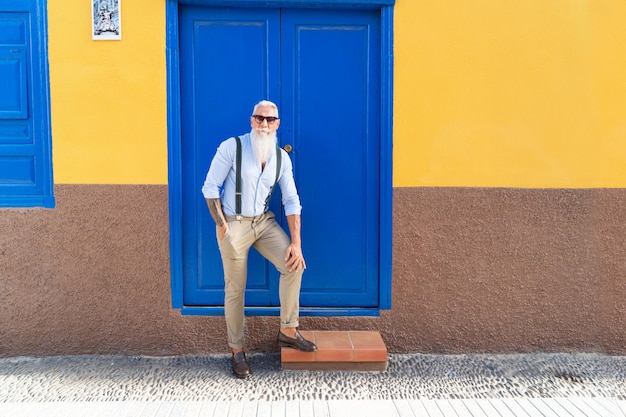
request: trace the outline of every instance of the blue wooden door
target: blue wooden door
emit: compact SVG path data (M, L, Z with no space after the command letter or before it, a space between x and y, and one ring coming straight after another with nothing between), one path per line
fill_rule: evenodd
M380 51L380 15L379 11L343 10L213 8L180 6L180 39L183 230L183 304L189 306L220 306L223 302L223 274L215 237L215 230L200 189L215 149L223 139L250 131L249 118L253 104L261 99L269 99L278 103L281 114L280 145L292 145L291 157L303 208L303 247L308 267L303 280L301 305L311 307L376 307L378 303L379 277ZM246 306L278 306L278 273L252 249L249 265ZM281 210L279 197L275 196L271 207L276 213Z

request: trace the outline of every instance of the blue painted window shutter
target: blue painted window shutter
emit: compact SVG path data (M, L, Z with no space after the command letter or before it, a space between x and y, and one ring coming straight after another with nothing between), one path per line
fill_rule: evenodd
M54 200L52 192L51 147L49 112L49 90L46 41L47 35L45 8L45 0L0 0L0 207L54 207Z

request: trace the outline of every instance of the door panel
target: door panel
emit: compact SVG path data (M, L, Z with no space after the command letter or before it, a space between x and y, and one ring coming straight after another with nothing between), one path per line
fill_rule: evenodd
M249 116L255 102L267 98L277 103L281 112L280 144L293 144L292 162L303 207L303 246L308 268L304 275L301 299L302 306L337 307L374 307L378 305L379 263L380 11L338 10L209 8L180 6L181 91L183 182L183 301L185 305L223 305L223 273L215 238L215 228L200 191L208 166L218 144L230 136L250 131ZM278 273L251 248L246 306L278 306ZM272 211L281 212L279 196L274 195Z
M27 86L26 51L12 48L0 48L0 80L3 80L3 92L0 96L0 119L26 119L28 116ZM3 27L0 23L0 31Z
M193 7L181 7L180 21L183 183L183 226L184 304L189 305L223 305L223 271L215 237L215 226L200 190L212 158L219 143L229 137L246 133L250 130L249 118L253 105L261 96L278 100L278 44L269 40L278 38L279 22L279 11ZM277 304L277 282L269 279L268 264L255 250L250 251L246 304L266 306Z
M380 49L379 14L373 11L317 11L295 9L283 12L282 31L283 69L282 73L283 89L283 118L291 125L283 126L283 141L293 141L294 170L303 208L303 222L302 241L308 267L303 280L301 302L302 306L376 306L378 301L379 175L380 66L377 53Z

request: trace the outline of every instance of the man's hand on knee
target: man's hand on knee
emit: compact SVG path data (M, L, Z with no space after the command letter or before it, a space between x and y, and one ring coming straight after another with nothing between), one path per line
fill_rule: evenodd
M306 265L301 248L300 246L291 243L287 249L285 257L286 267L289 268L290 272L297 270L301 269L306 269Z

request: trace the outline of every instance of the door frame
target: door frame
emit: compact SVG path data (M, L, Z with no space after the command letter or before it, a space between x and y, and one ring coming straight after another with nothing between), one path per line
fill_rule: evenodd
M300 312L301 316L378 316L381 310L391 309L392 267L392 171L393 73L393 7L396 0L318 0L314 2L305 0L166 0L166 37L168 152L168 194L170 237L170 255L172 307L181 310L182 315L223 315L223 307L186 307L183 302L182 170L181 129L181 114L178 8L180 4L212 6L279 7L283 8L322 5L326 8L358 8L377 9L381 11L381 119L380 160L379 279L379 302L377 308L301 308ZM279 307L246 307L245 315L275 316L279 314Z

